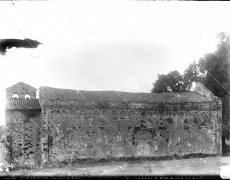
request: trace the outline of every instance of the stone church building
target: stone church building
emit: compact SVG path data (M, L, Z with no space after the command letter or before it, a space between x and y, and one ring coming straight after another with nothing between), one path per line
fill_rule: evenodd
M143 93L137 93L113 91L91 91L64 89L41 86L37 95L37 90L29 85L22 82L20 82L6 89L6 98L5 117L7 132L5 144L6 148L6 153L5 157L8 163L16 165L22 165L35 166L47 163L59 164L60 163L74 163L81 159L93 159L91 160L122 158L149 157L180 156L195 154L213 155L220 156L222 151L221 140L222 127L221 101L216 97L202 84L198 83L193 91L187 92Z

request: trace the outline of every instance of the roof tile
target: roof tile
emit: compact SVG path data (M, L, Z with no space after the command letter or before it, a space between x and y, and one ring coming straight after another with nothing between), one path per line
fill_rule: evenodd
M12 99L7 99L6 104L6 109L41 109L39 102L39 100L37 99L16 99L10 98Z
M89 91L64 89L54 88L42 86L40 89L40 99L61 100L84 101L108 101L115 102L119 101L120 102L124 101L128 102L151 103L157 103L161 102L168 103L194 102L209 102L214 101L214 99L206 96L198 92L193 91L187 92L175 92L153 93L133 93L129 92L111 91Z

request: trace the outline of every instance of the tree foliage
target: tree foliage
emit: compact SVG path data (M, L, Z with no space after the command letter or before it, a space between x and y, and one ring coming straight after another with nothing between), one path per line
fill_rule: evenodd
M176 92L181 91L185 91L183 84L183 78L178 71L172 71L167 74L168 75L161 74L163 75L158 75L158 80L154 83L154 87L152 91L153 92L163 92L161 91L168 92L172 92L170 91Z
M209 90L215 95L219 97L224 97L230 89L230 36L226 33L222 32L217 35L218 40L219 40L216 51L206 54L196 63L195 61L189 65L182 75L177 71L172 71L165 75L163 74L158 74L158 78L154 84L153 82L153 86L152 93L161 92L168 92L172 91L173 92L190 91L192 86L192 82L200 82L204 83Z
M204 78L206 73L203 68L202 68L200 64L197 64L194 60L194 62L190 64L188 68L184 71L183 78L186 88L187 91L190 91L192 87L193 82L200 82L204 83L205 78Z
M217 50L212 53L207 53L204 57L200 59L199 64L201 64L206 73L204 83L208 89L210 89L213 93L215 95L219 97L225 97L228 93L230 89L229 78L230 65L230 61L229 57L230 53L230 36L223 32L216 35L219 40L219 42L217 46Z
M201 70L201 67L197 64L194 62L190 64L188 68L184 71L184 74L180 74L178 71L172 71L170 72L166 75L163 74L161 75L158 74L158 78L156 82L153 85L152 93L165 92L183 92L188 91L191 89L193 82L203 82L205 72Z

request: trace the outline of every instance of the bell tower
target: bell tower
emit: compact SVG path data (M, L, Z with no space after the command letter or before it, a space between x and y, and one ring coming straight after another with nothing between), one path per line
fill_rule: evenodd
M36 91L37 89L23 82L20 82L6 89L6 99L13 99L11 98L20 99L36 99Z
M7 163L11 164L17 162L22 167L26 161L30 162L32 166L34 164L39 165L41 161L41 148L42 150L41 141L42 128L41 113L41 109L39 101L36 97L36 88L32 87L24 82L18 82L18 83L6 89L6 94L5 117L5 124L7 128L6 135L6 142L10 145L10 149L7 150L9 155L7 155Z

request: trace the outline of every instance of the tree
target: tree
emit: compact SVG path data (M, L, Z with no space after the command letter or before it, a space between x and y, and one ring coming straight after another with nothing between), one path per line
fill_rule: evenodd
M227 71L228 66L226 66L225 59L220 58L216 53L209 53L204 56L204 58L200 59L200 63L202 63L204 68L206 72L206 75L204 81L203 81L207 88L210 89L213 93L215 95L222 98L227 95L227 93L229 88L227 84L228 84L228 69Z
M189 91L191 88L193 82L200 82L204 83L209 90L216 96L223 98L229 93L230 89L230 35L224 32L222 32L217 35L219 42L217 46L217 50L211 53L206 54L201 58L197 64L195 61L189 65L189 66L184 72L181 76L178 71L170 71L167 75L161 74L163 75L158 75L158 78L154 84L153 82L154 88L153 86L152 92L157 92L174 91L172 92L181 91Z
M211 53L206 54L201 58L197 64L195 61L189 65L189 66L184 72L181 76L178 71L171 71L167 75L161 74L163 75L158 75L158 78L154 84L153 82L153 86L152 92L179 91L189 91L191 88L193 82L201 82L205 84L207 88L212 91L214 95L222 98L226 96L230 90L230 35L224 32L222 32L217 35L219 42L217 46L217 50Z
M158 80L154 83L153 84L154 88L152 89L152 93L164 92L168 92L169 91L168 82L167 75L161 74L163 75L158 74Z
M185 86L187 91L190 91L192 86L193 82L200 82L204 83L205 79L205 74L206 74L205 70L201 67L201 64L197 64L194 60L194 62L190 64L188 68L184 71L183 79L184 83Z
M172 71L170 72L166 75L163 74L161 75L158 74L158 78L154 84L153 82L153 86L152 93L167 92L179 92L190 91L193 82L202 82L204 83L206 71L202 68L201 64L197 64L194 60L194 62L190 64L188 68L183 72L185 73L181 75L178 71Z
M163 75L158 74L158 78L156 82L153 84L154 86L153 90L152 88L152 93L165 92L177 92L186 91L186 89L184 85L183 76L177 71L172 71L167 74L168 75L161 74Z
M217 46L217 50L215 52L206 54L203 58L200 59L199 64L205 69L206 73L205 79L204 83L209 90L215 95L222 98L222 131L223 149L225 146L225 139L230 139L230 36L226 33L222 32L217 35L219 42Z

